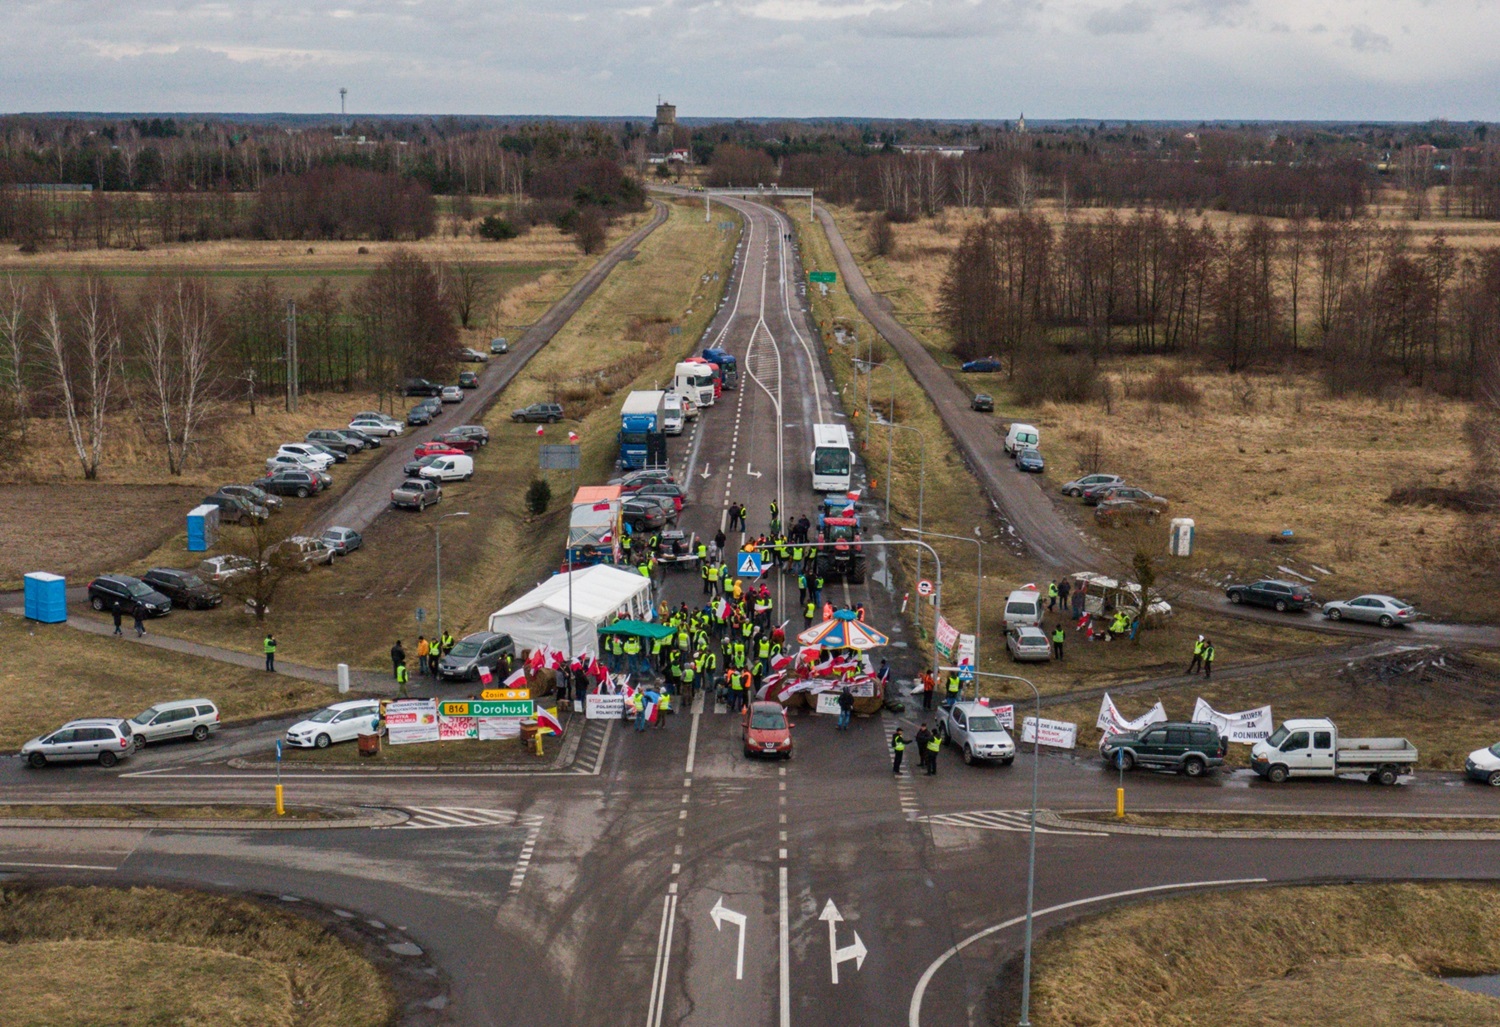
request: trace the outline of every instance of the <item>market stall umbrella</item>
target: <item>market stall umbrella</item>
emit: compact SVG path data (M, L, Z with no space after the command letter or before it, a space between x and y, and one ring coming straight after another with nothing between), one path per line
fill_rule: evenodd
M889 636L858 620L855 611L837 610L832 619L812 626L797 636L798 642L804 646L814 646L832 650L843 649L868 650L889 644Z

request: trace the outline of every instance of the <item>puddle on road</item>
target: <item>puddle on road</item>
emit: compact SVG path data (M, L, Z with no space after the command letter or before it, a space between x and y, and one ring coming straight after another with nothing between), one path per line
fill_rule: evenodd
M1500 998L1500 974L1467 977L1451 977L1441 978L1444 982L1466 991L1492 997Z

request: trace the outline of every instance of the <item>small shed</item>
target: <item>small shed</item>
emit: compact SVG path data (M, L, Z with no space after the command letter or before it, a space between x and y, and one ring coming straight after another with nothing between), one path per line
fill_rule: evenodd
M63 576L47 572L31 572L24 575L24 615L28 619L44 623L61 623L67 621L66 582Z
M192 509L187 516L187 526L188 550L194 552L205 552L212 548L216 542L219 524L220 508L212 504L203 504Z

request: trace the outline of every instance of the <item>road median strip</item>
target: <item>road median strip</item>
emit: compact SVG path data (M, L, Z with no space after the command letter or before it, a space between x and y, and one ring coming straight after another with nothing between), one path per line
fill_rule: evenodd
M1119 819L1112 810L1039 811L1038 826L1157 837L1201 837L1251 839L1259 838L1401 840L1412 839L1493 841L1500 836L1500 815L1442 814L1378 814L1281 811L1221 812L1186 810L1159 810L1136 812Z
M391 827L407 822L409 815L399 810L369 807L307 805L287 807L286 815L276 816L273 806L139 802L118 804L61 802L0 805L0 824L8 828L42 827L58 828L210 830L280 830Z

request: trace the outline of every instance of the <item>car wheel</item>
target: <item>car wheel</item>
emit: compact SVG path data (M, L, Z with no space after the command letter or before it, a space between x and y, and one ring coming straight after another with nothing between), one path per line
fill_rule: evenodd
M548 424L554 424L558 422L559 418L555 416L549 416L547 420Z
M744 749L744 756L748 759L753 757L753 751L748 747Z
M465 474L462 480L467 481L471 480L473 476L472 472L468 472L470 473Z
M1336 608L1332 608L1330 609L1325 609L1324 614L1327 619L1337 621L1341 619L1342 615L1340 610Z
M117 764L118 760L115 754L109 751L103 751L98 756L98 762L100 766L107 769L112 768Z
M1500 787L1500 771L1492 771L1488 777L1488 784L1493 787ZM33 757L34 760L36 755L41 755L36 753Z
M1283 765L1276 765L1271 767L1267 773L1267 780L1275 784L1280 784L1286 781L1289 773L1288 768Z
M1241 594L1237 592L1231 592L1228 596L1231 603L1235 605L1239 605L1243 602L1243 598Z
M1206 770L1206 766L1203 760L1196 758L1189 758L1183 765L1182 769L1185 776L1192 778L1197 778L1203 776Z
M202 742L206 740L209 736L209 730L206 725L197 725L192 732L192 737L195 741Z
M318 735L315 741L316 748L321 749L327 749L331 744L331 739L329 735L325 733Z
M971 747L967 745L965 745L962 751L962 758L965 765L972 765L975 760Z
M104 603L101 597L96 596L91 599L91 605L94 610L102 612L104 609Z
M303 485L296 490L296 497L303 500L309 496L309 489Z
M1277 600L1274 605L1275 612L1286 612L1287 608L1287 603L1283 600Z
M39 752L33 752L28 758L28 764L31 768L38 769L42 768L48 763L45 755Z
M1132 770L1134 768L1136 761L1132 753L1126 751L1120 753L1115 759L1110 761L1111 766L1117 766L1126 771Z
M1388 615L1382 615L1379 620L1379 625L1383 628L1389 628L1393 626L1394 622L1393 618Z
M146 748L147 742L143 735L136 733L133 737L133 751L138 752Z
M1387 766L1379 769L1375 775L1375 779L1378 784L1385 786L1391 786L1396 784L1399 776L1397 770L1393 767Z

